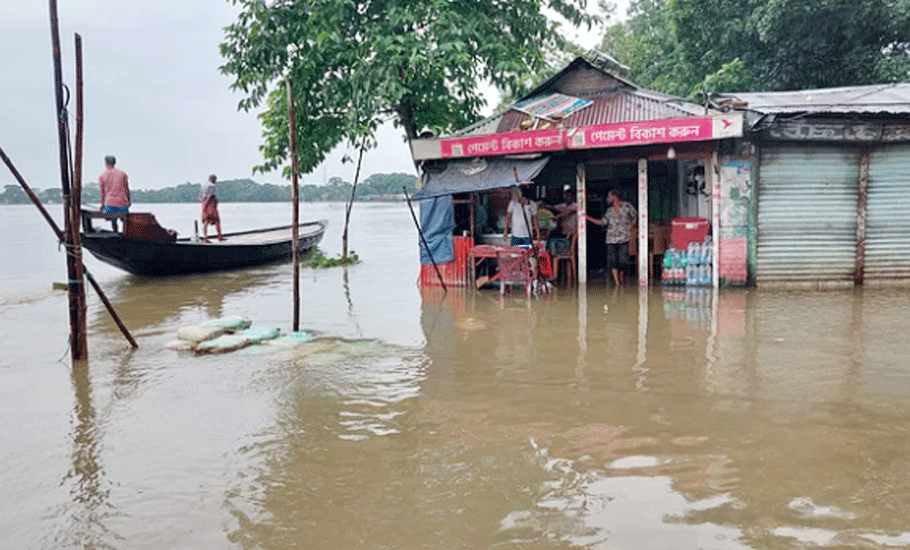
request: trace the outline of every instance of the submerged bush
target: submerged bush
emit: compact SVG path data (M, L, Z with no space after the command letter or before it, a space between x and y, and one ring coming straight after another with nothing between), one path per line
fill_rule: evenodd
M330 258L325 256L323 252L317 247L311 250L306 266L313 268L327 268L357 264L361 261L355 251L350 251L347 257Z

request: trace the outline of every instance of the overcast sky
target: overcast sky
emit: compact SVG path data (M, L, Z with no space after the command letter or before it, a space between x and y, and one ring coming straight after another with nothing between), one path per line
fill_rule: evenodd
M106 154L116 155L119 167L128 172L133 189L156 189L188 182L198 183L214 171L221 180L250 177L260 182L285 183L278 173L252 175L252 166L260 162L261 129L254 113L238 112L236 106L242 96L229 91L230 79L217 71L222 60L218 51L224 27L234 21L238 9L224 0L156 0L152 1L58 0L59 21L65 83L74 91L74 32L82 35L85 108L84 182L96 181ZM53 63L47 2L6 0L0 6L0 145L32 187L41 189L60 185L53 83ZM379 132L380 147L365 155L362 178L374 173L415 172L401 131L388 125ZM352 181L355 166L341 163L342 156L355 154L341 146L313 173L302 176L302 183L320 184L334 176ZM0 166L0 186L15 183L5 166ZM590 48L597 39L593 37L579 37Z

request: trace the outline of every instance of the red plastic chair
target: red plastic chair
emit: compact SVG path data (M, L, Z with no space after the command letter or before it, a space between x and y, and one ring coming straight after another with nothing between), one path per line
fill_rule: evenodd
M529 257L529 251L504 250L497 252L497 265L500 284L500 295L504 294L507 286L516 285L523 285L529 298L532 292L532 283L534 276L533 269Z

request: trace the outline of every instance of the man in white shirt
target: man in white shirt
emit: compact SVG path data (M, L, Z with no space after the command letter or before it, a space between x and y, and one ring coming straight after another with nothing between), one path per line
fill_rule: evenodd
M512 192L512 198L507 208L504 237L508 238L511 234L510 246L531 245L531 235L533 234L535 240L539 238L539 228L536 222L537 204L523 195L517 185Z

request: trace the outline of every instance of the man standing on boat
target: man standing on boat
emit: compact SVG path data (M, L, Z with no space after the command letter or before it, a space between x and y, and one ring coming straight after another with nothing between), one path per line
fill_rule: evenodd
M207 235L207 228L209 224L214 224L218 235L219 241L224 241L220 224L220 218L217 206L217 193L216 186L217 178L215 174L211 174L208 179L208 182L202 184L199 198L202 205L202 212L201 219L203 227L203 241L208 242Z
M107 155L105 159L106 170L99 176L98 181L100 189L102 208L102 212L106 214L128 213L131 200L127 174L122 170L115 167L116 159L113 155ZM112 219L112 225L115 231L117 227L116 219Z

